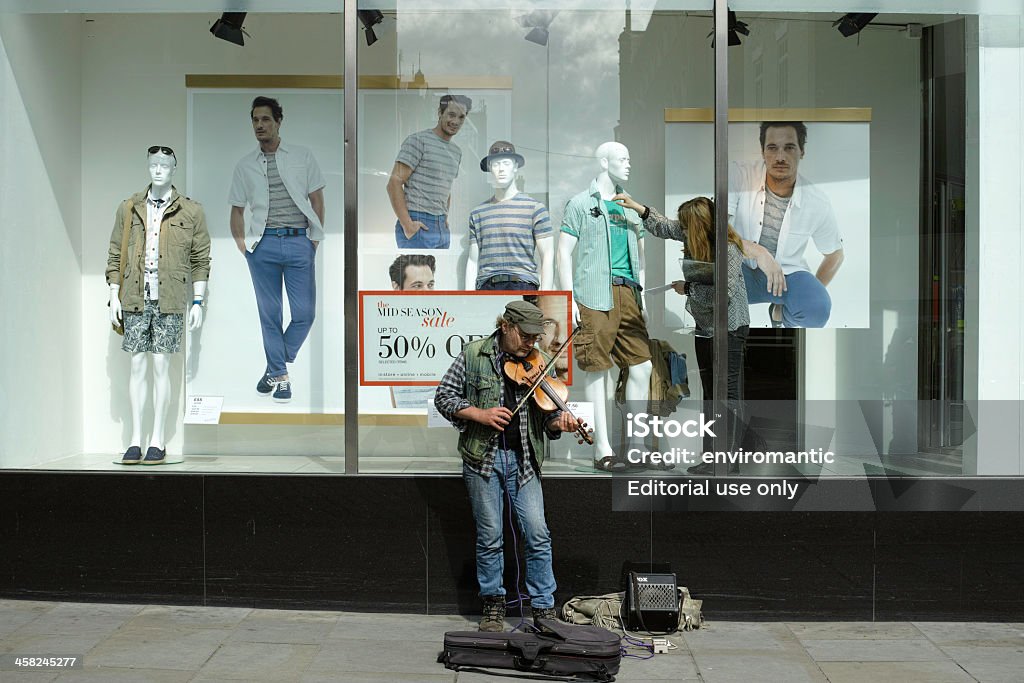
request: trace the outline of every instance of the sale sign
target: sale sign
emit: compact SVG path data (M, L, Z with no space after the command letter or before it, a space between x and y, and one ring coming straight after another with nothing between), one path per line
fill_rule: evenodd
M524 298L522 291L386 291L359 291L360 359L360 384L370 386L436 385L466 344L494 333L498 316L502 314L507 303ZM551 321L538 343L541 349L550 353L567 337L570 329L571 292L538 292L536 303ZM569 363L563 358L557 366L568 370Z

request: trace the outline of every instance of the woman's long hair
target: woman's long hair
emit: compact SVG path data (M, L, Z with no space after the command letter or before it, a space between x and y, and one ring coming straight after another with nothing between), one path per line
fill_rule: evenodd
M697 197L680 205L678 209L678 219L686 234L686 244L689 258L699 261L710 262L714 261L713 237L714 233L714 204L712 200L706 197ZM743 252L742 240L730 225L728 231L728 241L734 244Z

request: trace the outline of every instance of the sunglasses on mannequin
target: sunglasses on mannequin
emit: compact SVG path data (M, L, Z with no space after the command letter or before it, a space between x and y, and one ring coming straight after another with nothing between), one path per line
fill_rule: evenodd
M151 155L158 153L162 153L166 155L170 156L176 160L176 156L174 152L170 147L164 146L155 145L148 148L148 154Z

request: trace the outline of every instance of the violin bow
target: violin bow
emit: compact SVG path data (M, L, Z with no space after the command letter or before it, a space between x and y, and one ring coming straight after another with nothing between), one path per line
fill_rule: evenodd
M517 414L530 398L535 390L546 377L547 370L556 359L562 354L579 331L580 327L577 327L553 354L550 359L544 366L543 370L529 387L526 393L512 412L513 415Z

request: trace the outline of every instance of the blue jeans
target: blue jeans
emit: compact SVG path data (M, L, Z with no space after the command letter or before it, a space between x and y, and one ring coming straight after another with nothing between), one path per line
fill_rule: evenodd
M494 470L490 478L485 479L464 464L463 475L471 502L477 532L476 545L477 575L481 596L505 596L504 570L503 517L507 494L513 503L518 528L525 542L526 566L526 587L533 608L553 608L556 585L552 568L551 540L544 513L543 496L540 479L536 476L520 489L518 485L518 455L513 451L499 449L496 454Z
M396 244L398 248L445 249L450 248L451 235L446 222L446 215L434 215L418 211L409 211L410 218L414 221L419 221L429 228L425 231L421 229L410 238L406 237L400 222L396 221L395 230Z
M287 374L286 363L293 362L314 321L316 300L315 269L315 249L312 241L303 235L293 236L264 236L253 252L248 252L246 257L254 287L262 331L266 361L266 371L272 378ZM283 329L283 309L282 280L287 293L291 319L287 329Z
M781 296L774 296L767 291L767 278L762 270L742 267L749 304L770 303L783 305L782 317L783 325L789 328L821 328L827 324L831 309L831 299L824 285L809 271L797 271L785 276L787 289Z

